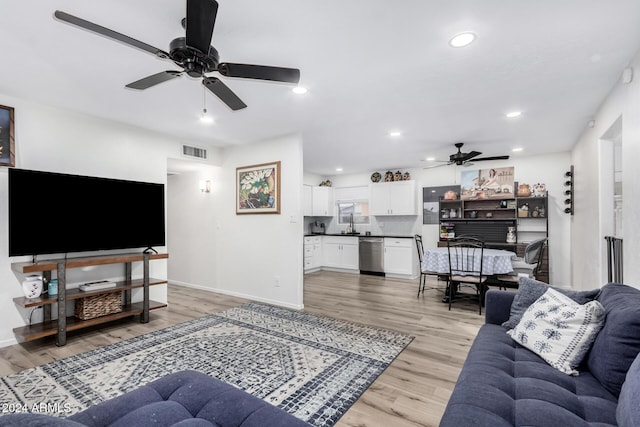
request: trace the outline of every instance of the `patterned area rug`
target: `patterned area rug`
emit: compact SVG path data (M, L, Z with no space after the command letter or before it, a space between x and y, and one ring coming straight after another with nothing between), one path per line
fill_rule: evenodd
M185 369L197 370L218 378L263 399L316 426L332 426L412 340L410 336L258 303L251 303L216 314L197 319L81 354L0 378L0 404L34 408L44 405L55 414L66 417L91 405L127 392L167 374Z

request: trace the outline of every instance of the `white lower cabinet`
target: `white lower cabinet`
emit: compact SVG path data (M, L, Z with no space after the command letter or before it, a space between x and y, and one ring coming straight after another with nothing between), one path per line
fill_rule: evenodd
M322 236L322 267L328 267L355 270L359 270L359 243L357 237L327 236Z
M384 238L384 270L385 274L394 274L413 277L417 277L417 258L414 240L410 238L390 238Z
M322 236L308 236L304 238L304 271L309 272L320 268L322 264Z

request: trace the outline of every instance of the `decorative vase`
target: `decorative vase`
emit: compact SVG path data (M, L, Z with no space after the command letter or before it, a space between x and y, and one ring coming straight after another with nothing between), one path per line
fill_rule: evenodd
M516 238L515 227L508 227L508 230L506 238L506 242L509 243L516 243Z
M42 278L38 276L28 276L22 283L22 287L26 298L31 299L36 298L40 296L42 292L43 284Z

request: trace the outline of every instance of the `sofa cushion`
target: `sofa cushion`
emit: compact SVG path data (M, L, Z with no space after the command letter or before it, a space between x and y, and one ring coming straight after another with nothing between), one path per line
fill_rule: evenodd
M511 339L500 325L485 324L481 328L471 348L439 427L482 426L490 427L509 426L616 426L616 399L587 371L583 371L577 376L569 376L551 367L541 358Z
M572 299L550 288L527 309L516 327L507 332L515 341L537 354L555 368L566 374L577 375L579 371L575 369L586 355L603 324L605 314L604 309L598 301L591 301L583 305L575 303Z
M632 364L628 372L620 393L616 413L617 422L620 427L635 427L640 426L640 405L638 401L640 394L640 355L638 355Z
M503 327L509 329L513 329L519 322L522 316L528 307L545 293L550 286L548 284L526 277L521 277L519 281L519 286L511 306L509 320L503 323ZM579 304L584 304L596 298L601 289L597 289L586 291L576 291L554 287L551 288L567 296Z
M604 306L606 313L606 320L604 326L596 339L586 360L588 368L599 381L614 395L618 396L630 366L640 351L640 290L632 287L620 284L606 284L597 299Z

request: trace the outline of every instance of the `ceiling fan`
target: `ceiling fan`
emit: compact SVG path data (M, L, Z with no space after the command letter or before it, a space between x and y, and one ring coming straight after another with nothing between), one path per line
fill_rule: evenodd
M218 52L211 44L212 36L218 8L218 3L214 0L186 0L186 17L180 22L185 30L185 37L176 38L170 42L168 53L155 47L94 23L58 10L53 14L57 19L147 52L161 59L171 61L183 71L171 70L163 71L125 85L129 88L143 90L185 74L191 77L202 79L202 84L228 106L232 111L248 107L236 94L217 77L207 76L206 73L218 72L221 76L254 79L298 84L300 77L300 70L291 68L220 62Z
M435 161L442 164L439 164L423 168L428 169L442 166L454 164L458 166L470 166L473 164L471 161L475 162L477 161L500 160L505 160L509 159L509 155L476 158L483 153L477 151L473 151L466 153L461 152L461 149L464 144L465 143L459 142L454 145L459 150L455 153L450 155L448 161Z

